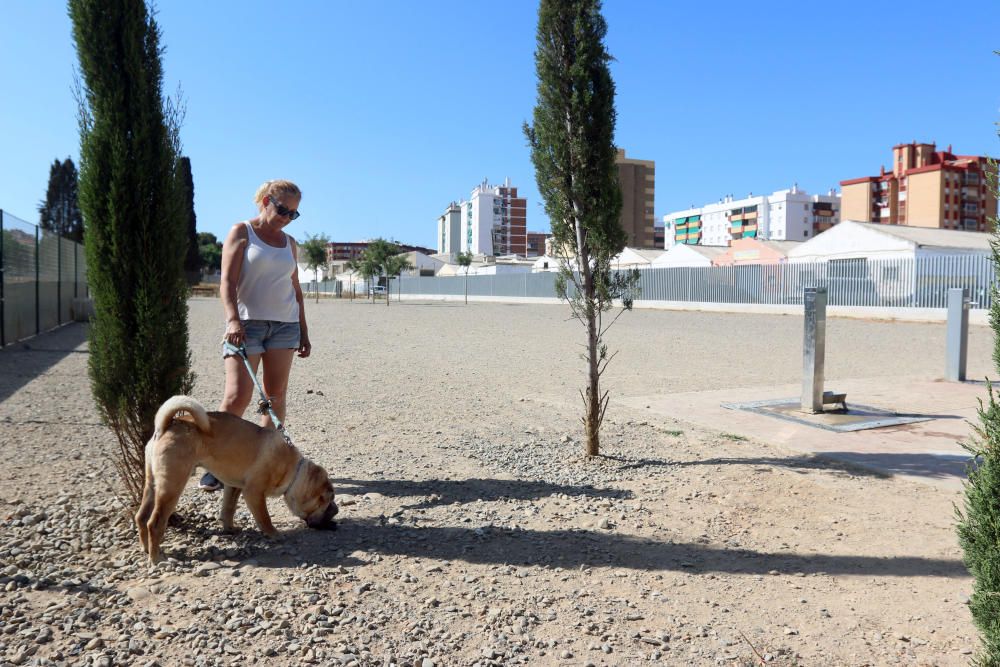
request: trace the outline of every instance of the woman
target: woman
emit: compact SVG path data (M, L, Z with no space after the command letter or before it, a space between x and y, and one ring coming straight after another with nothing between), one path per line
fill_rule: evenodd
M258 190L254 199L260 213L255 219L233 225L223 244L220 291L226 318L224 341L238 347L243 344L254 373L263 364L263 387L279 420L285 420L287 387L293 356L308 357L311 351L304 311L303 298L297 275L297 246L294 239L282 229L299 216L300 190L295 184L282 179L265 182ZM254 384L240 356L224 353L226 381L224 395L219 410L242 417L253 396ZM201 488L210 491L221 490L222 484L210 473L206 473L200 483ZM261 417L261 426L275 428L268 413Z

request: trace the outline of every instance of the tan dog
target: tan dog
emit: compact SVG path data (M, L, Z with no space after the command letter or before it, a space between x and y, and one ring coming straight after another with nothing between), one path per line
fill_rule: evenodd
M337 512L332 485L325 470L305 458L275 430L267 429L227 413L206 411L198 401L188 396L175 396L165 402L155 415L155 432L145 449L145 482L142 501L135 518L142 546L153 564L160 559L160 547L167 523L195 466L202 465L225 485L219 518L225 530L232 531L236 504L241 493L260 531L268 536L277 535L265 504L267 498L282 495L291 512L301 518L312 528L335 529L332 519ZM174 417L181 411L187 412L190 418Z

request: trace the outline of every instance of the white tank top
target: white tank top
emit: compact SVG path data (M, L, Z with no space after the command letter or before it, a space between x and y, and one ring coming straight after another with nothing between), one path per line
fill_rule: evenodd
M299 322L299 308L292 283L292 275L297 269L291 246L291 239L285 234L285 247L278 248L268 245L259 238L249 222L245 222L248 238L237 288L237 303L240 320L268 320L282 322Z

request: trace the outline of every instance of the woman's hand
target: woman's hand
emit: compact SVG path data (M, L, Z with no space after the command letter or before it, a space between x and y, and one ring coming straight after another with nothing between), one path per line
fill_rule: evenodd
M310 356L311 350L311 344L309 338L307 334L302 334L300 337L300 344L298 350L298 357L303 358Z
M231 344L237 348L245 342L245 333L242 321L238 320L230 320L227 322L227 326L223 341Z

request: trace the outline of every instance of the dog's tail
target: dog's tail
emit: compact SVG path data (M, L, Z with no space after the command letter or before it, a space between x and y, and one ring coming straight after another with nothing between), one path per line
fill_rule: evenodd
M194 398L182 395L178 395L167 400L157 411L154 422L156 434L162 434L170 425L172 419L178 412L185 411L191 415L198 430L206 434L211 431L209 417L204 407Z

